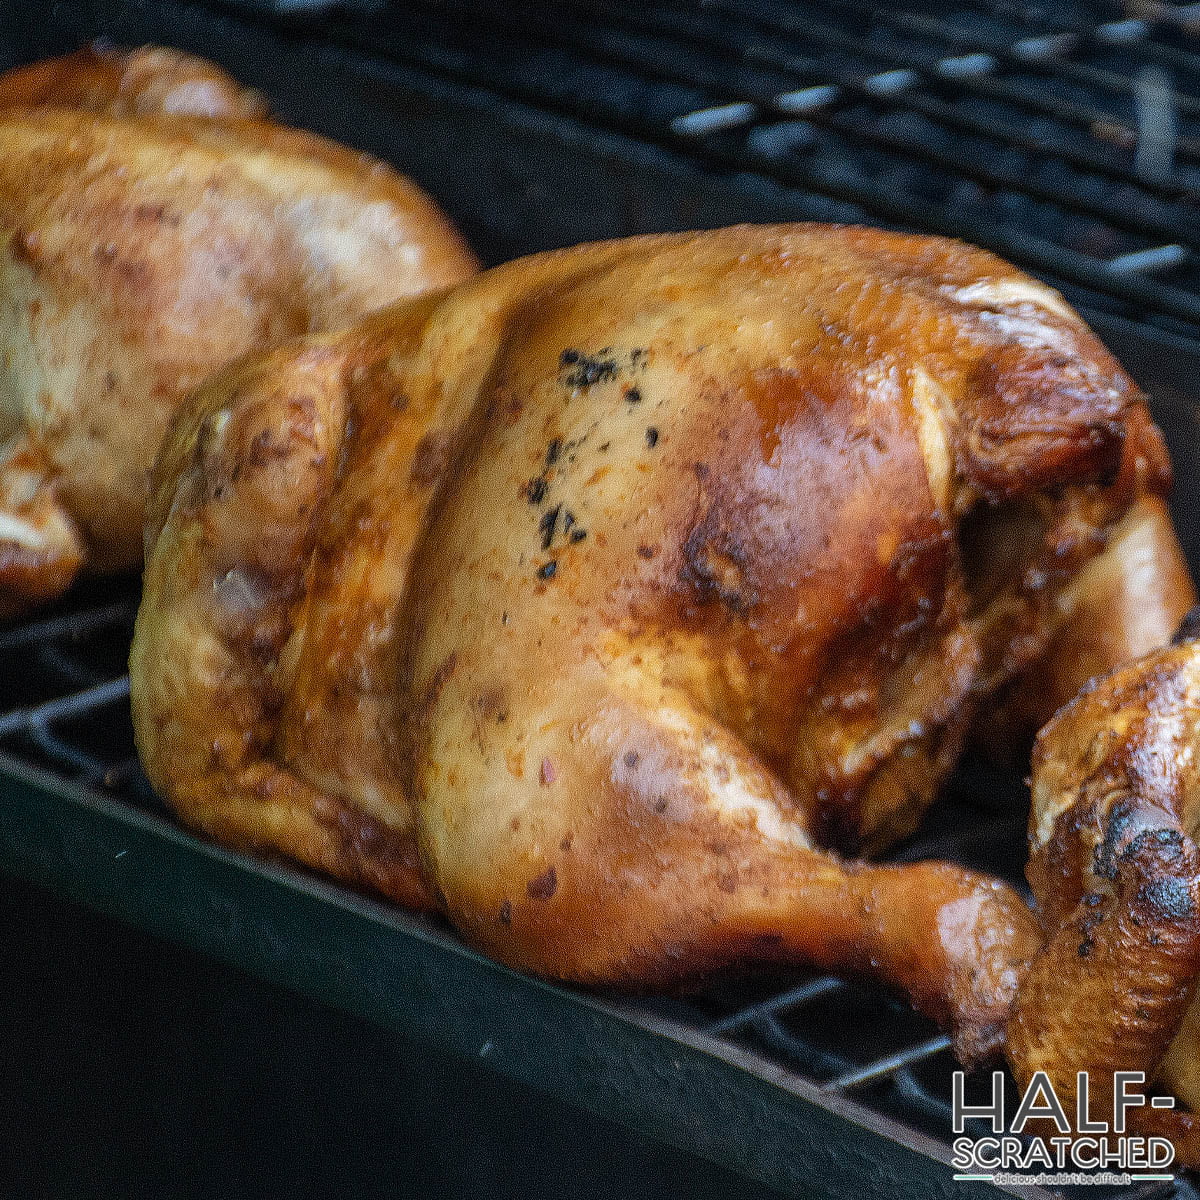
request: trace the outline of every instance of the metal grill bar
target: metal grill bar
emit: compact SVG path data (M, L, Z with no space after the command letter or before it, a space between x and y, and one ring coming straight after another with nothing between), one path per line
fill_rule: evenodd
M701 151L709 168L765 174L807 193L847 200L875 220L940 231L988 247L1052 278L1127 302L1143 318L1155 315L1174 318L1196 332L1200 323L1200 297L1185 290L1146 280L1130 271L1111 271L1104 260L1043 239L1021 227L1007 226L959 206L908 194L892 194L867 175L851 174L852 161L841 162L837 174L816 167L799 157L780 159L750 145L728 147L708 138ZM559 73L548 67L534 78L518 77L504 66L504 54L467 57L441 50L425 64L464 81L536 106L688 152L696 152L696 139L674 135L664 120L653 120L621 106L609 106L601 95L585 95L553 85ZM421 47L410 40L397 41L375 30L371 44L398 56L421 60ZM489 9L485 16L489 41L505 28L505 14ZM435 19L448 5L406 5L415 18L419 8ZM451 38L461 33L460 23L453 22L438 31ZM509 22L509 35L515 34L515 23Z
M895 47L880 47L807 16L800 18L793 9L770 8L768 17L762 12L748 12L733 0L702 0L702 8L718 11L726 18L751 25L767 36L812 43L912 69L933 86L940 81L952 81L959 92L989 100L1000 101L1026 111L1043 114L1078 127L1110 145L1115 137L1136 141L1138 131L1135 125L1106 109L1073 101L1050 93L1030 90L991 76L1001 65L993 55L976 51L945 54L937 51L921 54ZM1181 139L1179 151L1200 156L1200 141ZM1008 129L998 122L990 124L993 133ZM1102 140L1096 132L1102 129L1106 136Z
M806 1036L798 1037L786 1029L776 1013L758 1017L754 1024L754 1033L770 1050L811 1077L842 1074L853 1067L853 1061L845 1054L829 1049L827 1039L811 1028Z
M109 767L103 756L82 750L58 732L57 725L129 699L129 676L124 676L90 688L55 698L33 707L14 709L0 715L0 740L20 732L55 765L81 781L91 784L102 783L109 775ZM63 673L70 678L86 672L78 670ZM123 780L132 776L124 772L119 778Z
M825 115L829 106L848 96L898 98L905 109L925 116L957 131L987 138L1113 178L1157 196L1171 199L1194 192L1177 179L1148 179L1129 165L1118 163L1109 156L1068 145L1049 146L1013 124L978 119L958 112L945 101L911 91L909 84L919 78L914 57L906 60L910 65L863 77L832 69L811 57L803 57L774 44L731 45L727 29L713 28L701 33L692 18L658 8L650 16L610 4L576 4L565 6L601 17L609 28L619 24L642 33L670 34L730 60L739 57L794 74L808 74L830 80L830 84L809 85L808 92L820 87L827 98L824 103L804 106L813 121L823 122L850 135L901 153L918 155L982 182L1016 190L1100 217L1118 227L1126 227L1149 236L1174 236L1179 226L1136 218L1130 223L1129 209L1110 203L1093 203L1058 188L1041 186L1027 176L992 169L980 159L942 153L838 121L835 115ZM861 46L853 39L806 20L804 27L806 38L845 48ZM718 75L695 72L687 82L720 91ZM776 107L791 113L795 106L761 96L756 99L760 108ZM729 13L732 6L712 0L704 6ZM1088 113L1091 126L1109 114ZM574 32L574 44L588 35ZM1130 127L1129 137L1135 139L1138 131Z
M824 1085L822 1090L829 1092L842 1092L887 1077L906 1067L949 1049L951 1041L947 1035L938 1035L927 1040L843 1074Z
M25 757L30 756L69 778L139 799L147 791L134 755L126 754L113 761L116 749L111 727L114 721L132 750L125 707L130 692L127 674L113 675L106 667L124 662L137 601L131 596L88 604L84 587L74 601L73 610L29 622L0 632L0 654L14 664L34 657L34 671L14 669L4 673L0 706L0 745Z
M1052 63L1054 73L1062 78L1117 95L1132 95L1135 86L1127 76L1072 61L1061 54L1043 57L1016 49L1021 43L1009 43L972 34L972 39L981 43L979 47L999 59L1024 68L1044 68ZM898 13L868 4L857 3L853 0L829 0L833 7L854 11L900 30L936 37L952 45L961 40L954 27L939 18L913 13ZM1178 101L1180 111L1193 115L1200 114L1200 100L1183 95ZM1078 48L1079 38L1072 38L1070 49Z
M742 1026L755 1023L782 1010L792 1011L810 1001L832 993L846 986L844 981L831 976L825 976L782 992L765 1001L739 1010L710 1024L707 1031L714 1034L728 1033Z
M76 693L56 698L30 709L19 709L0 715L0 738L22 729L38 729L47 730L56 722L86 713L96 708L129 698L129 679L127 675Z
M96 608L19 625L0 633L0 653L8 653L28 646L53 644L60 640L79 640L96 631L116 626L133 618L137 606L135 600L127 599Z
M1065 193L1061 187L1043 186L1027 174L995 169L983 156L944 152L841 119L833 105L848 96L875 98L901 96L904 107L962 132L997 141L997 151L1007 144L1110 176L1162 199L1188 193L1176 180L1148 179L1129 167L1121 167L1100 155L1075 149L1051 150L1018 129L957 115L949 105L930 97L909 94L898 83L917 78L914 72L897 69L863 77L824 68L818 60L759 44L738 48L720 31L699 33L694 21L658 8L649 15L610 3L556 5L560 9L583 10L604 21L606 29L622 27L640 34L669 35L727 60L745 59L779 71L825 79L829 103L804 106L810 120L884 150L917 157L987 185L1022 192L1102 219L1115 227L1158 239L1177 238L1191 215L1182 212L1175 221L1151 219L1125 205ZM621 66L708 91L726 101L721 108L701 110L705 113L719 112L731 118L716 126L708 123L683 126L693 115L675 119L674 132L705 133L752 122L763 109L795 113L794 103L781 103L781 97L795 94L790 80L781 78L775 88L762 81L763 90L742 100L734 97L717 69L705 69L691 59L685 71L669 67L639 39L615 49L605 45L605 55ZM551 26L555 37L574 48L596 48L594 31L564 22L561 16ZM1191 228L1189 244L1200 244L1200 227Z

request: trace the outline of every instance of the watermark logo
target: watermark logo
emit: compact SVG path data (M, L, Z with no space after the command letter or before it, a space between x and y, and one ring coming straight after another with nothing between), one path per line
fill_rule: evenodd
M953 1167L956 1181L978 1180L1020 1186L1087 1184L1123 1185L1146 1181L1171 1181L1175 1150L1168 1138L1130 1134L1126 1129L1129 1111L1149 1104L1153 1108L1173 1108L1172 1097L1148 1096L1144 1093L1145 1077L1141 1072L1114 1072L1111 1081L1111 1106L1104 1106L1112 1121L1092 1117L1090 1081L1087 1072L1078 1072L1074 1111L1070 1116L1045 1072L1036 1072L1022 1094L1011 1122L1005 1123L1005 1074L993 1072L990 1104L966 1104L964 1071L955 1071L952 1082ZM968 1121L986 1121L992 1133L974 1137L967 1133Z

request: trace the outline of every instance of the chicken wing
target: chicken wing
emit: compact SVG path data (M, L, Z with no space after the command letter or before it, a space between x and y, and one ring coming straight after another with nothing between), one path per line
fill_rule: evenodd
M786 225L634 239L532 257L491 271L441 296L400 303L340 333L297 341L210 379L175 423L155 471L148 520L146 585L130 662L137 743L149 777L186 822L231 845L283 853L410 905L440 908L472 942L503 961L564 980L649 987L751 959L796 962L881 976L954 1030L959 1054L970 1060L996 1047L1018 980L1041 940L1029 911L1009 887L951 865L871 866L830 851L880 848L911 830L956 757L978 705L1043 654L1064 621L1064 598L1134 507L1165 487L1168 463L1136 386L1056 293L989 255L946 240L836 227Z
M1196 603L1195 589L1164 498L1169 466L1158 432L1143 414L1129 423L1122 470L1133 477L1117 483L1138 497L1107 537L1105 548L1058 591L1058 629L1043 653L997 694L994 701L981 710L975 731L983 745L998 758L1014 764L1027 763L1035 733L1091 679L1167 645L1179 624Z
M238 356L302 333L334 328L394 299L453 284L474 273L476 262L446 219L421 191L382 164L316 137L263 121L168 115L117 116L62 107L4 108L15 97L53 98L104 108L104 88L112 85L112 110L185 107L199 75L209 109L254 109L231 81L185 57L148 50L76 70L67 60L0 79L0 439L0 613L12 613L62 590L81 565L104 572L140 563L146 473L180 399L212 370Z

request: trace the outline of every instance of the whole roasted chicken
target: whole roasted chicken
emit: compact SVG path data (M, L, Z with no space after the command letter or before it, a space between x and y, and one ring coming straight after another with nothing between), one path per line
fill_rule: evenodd
M265 348L297 334L333 328L401 297L456 283L474 272L475 260L441 213L421 191L381 163L316 137L261 120L261 99L200 59L150 48L126 54L91 51L0 76L0 616L61 593L82 566L101 571L137 566L141 558L146 472L181 398L213 369L250 350Z
M239 364L204 384L175 422L155 470L148 516L146 583L130 663L138 749L152 781L185 821L232 845L281 853L412 906L441 909L472 942L503 961L561 979L632 986L662 985L736 961L787 961L882 977L952 1029L964 1059L994 1049L1041 931L1009 887L945 863L874 867L831 851L875 850L910 832L956 757L980 704L1035 663L1067 680L1070 612L1120 604L1133 569L1121 564L1152 544L1164 625L1192 598L1160 497L1169 471L1138 389L1057 294L988 254L941 239L801 224L640 238L545 254L495 269L443 295L402 302L336 334L306 338ZM1149 610L1141 627L1116 631L1105 656L1162 633Z

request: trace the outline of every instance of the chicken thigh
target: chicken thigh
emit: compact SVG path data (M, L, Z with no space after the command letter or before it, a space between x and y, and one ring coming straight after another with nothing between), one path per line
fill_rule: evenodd
M167 426L183 396L213 369L250 350L265 348L297 334L335 328L382 304L461 281L476 270L474 258L445 218L421 191L381 163L313 136L264 121L146 113L148 108L254 111L256 102L206 63L161 51L142 51L121 59L61 60L0 79L0 614L11 614L63 590L81 566L104 572L140 563L146 475ZM37 99L39 107L3 107L20 98ZM55 100L106 112L47 106Z
M952 1030L965 1060L995 1049L1019 978L1041 941L1030 911L1009 887L953 865L873 866L830 851L876 850L911 831L955 759L979 705L1043 654L1064 623L1066 593L1139 503L1151 524L1169 471L1160 439L1134 384L1057 294L990 255L950 241L860 229L801 225L639 238L537 256L495 269L443 295L400 303L336 334L299 340L210 379L175 422L155 471L147 528L147 576L131 658L134 722L146 772L184 821L234 846L281 853L412 906L440 908L468 939L502 961L561 979L637 987L665 985L729 963L782 960L883 977ZM1179 554L1166 523L1163 554Z

